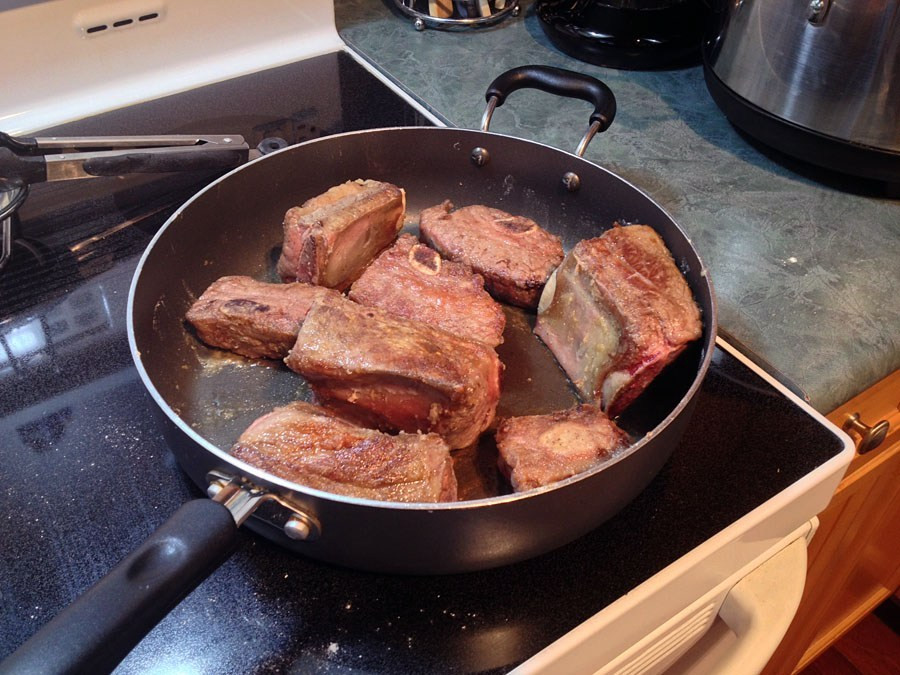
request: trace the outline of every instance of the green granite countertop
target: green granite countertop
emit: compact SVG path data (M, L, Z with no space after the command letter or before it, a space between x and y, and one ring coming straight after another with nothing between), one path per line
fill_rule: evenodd
M816 409L827 412L900 367L900 199L886 187L807 170L749 142L728 123L707 92L701 67L659 72L619 71L577 61L552 47L527 1L520 15L486 29L462 31L415 30L411 21L397 11L389 0L335 0L336 23L344 41L451 126L478 129L483 111L485 89L500 72L523 64L545 64L590 74L606 82L617 95L618 113L611 128L592 142L584 157L611 170L641 188L669 212L691 238L709 268L718 299L720 327L803 389ZM491 129L573 151L587 126L590 105L581 101L557 98L539 91L517 92L494 114Z

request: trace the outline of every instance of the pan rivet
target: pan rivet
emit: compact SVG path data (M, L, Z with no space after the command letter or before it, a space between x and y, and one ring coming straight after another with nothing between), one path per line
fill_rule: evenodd
M313 523L307 518L298 514L293 514L283 526L283 530L288 537L295 540L303 541L313 538L314 532Z
M475 165L481 167L486 165L490 160L490 156L487 150L481 147L477 147L472 150L470 157Z
M580 179L578 175L573 172L567 172L563 175L562 182L563 184L569 192L575 192L579 190L580 186Z
M207 496L210 498L214 498L225 486L227 484L226 481L219 479L211 482L207 489Z

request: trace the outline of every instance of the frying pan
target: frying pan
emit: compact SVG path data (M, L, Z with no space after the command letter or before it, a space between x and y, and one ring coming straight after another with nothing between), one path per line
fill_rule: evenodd
M234 545L240 523L301 554L342 565L383 573L437 574L463 572L504 565L544 553L577 538L617 513L653 480L680 439L713 352L717 320L714 295L704 266L686 234L650 197L611 172L578 156L543 145L486 131L493 111L514 90L529 87L592 101L591 126L576 152L582 154L592 135L610 125L616 106L609 88L593 78L547 67L527 66L504 73L488 88L488 108L480 131L445 128L389 128L330 136L277 151L223 176L182 205L151 241L136 270L128 305L129 340L138 371L157 406L167 438L183 470L214 499L188 502L134 554L26 643L0 667L16 672L111 669L149 629L226 557ZM278 362L251 362L204 347L183 320L187 309L210 283L223 275L242 274L274 281L284 211L334 185L359 177L388 181L407 190L407 226L414 231L419 210L449 199L457 205L485 204L534 219L561 237L566 251L581 239L595 237L617 222L650 224L661 235L687 280L702 311L704 335L663 372L618 421L636 442L610 462L555 484L517 494L504 493L483 469L494 461L488 444L458 459L464 500L456 503L391 503L331 494L286 481L230 457L228 448L253 419L286 402L310 397L305 381ZM577 399L549 352L531 333L533 315L508 309L508 328L499 352L506 369L498 415L531 414L569 408Z

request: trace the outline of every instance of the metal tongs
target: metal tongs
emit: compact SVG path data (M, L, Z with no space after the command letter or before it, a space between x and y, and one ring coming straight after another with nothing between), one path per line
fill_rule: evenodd
M0 132L0 190L42 182L119 175L131 173L154 173L199 170L211 170L231 168L248 161L249 147L243 137L235 135L204 136L186 135L95 137L16 137Z
M140 173L161 173L204 170L224 170L247 162L250 156L249 146L241 135L176 135L88 137L16 137L0 132L0 246L0 270L5 264L12 248L12 216L27 197L28 187L34 183Z

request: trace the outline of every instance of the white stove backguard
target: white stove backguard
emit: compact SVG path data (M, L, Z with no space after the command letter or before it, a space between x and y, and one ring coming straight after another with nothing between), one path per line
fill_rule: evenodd
M0 130L12 134L22 134L120 107L340 49L344 46L335 29L333 3L329 0L180 0L54 0L0 12L0 77L4 94L0 99Z

